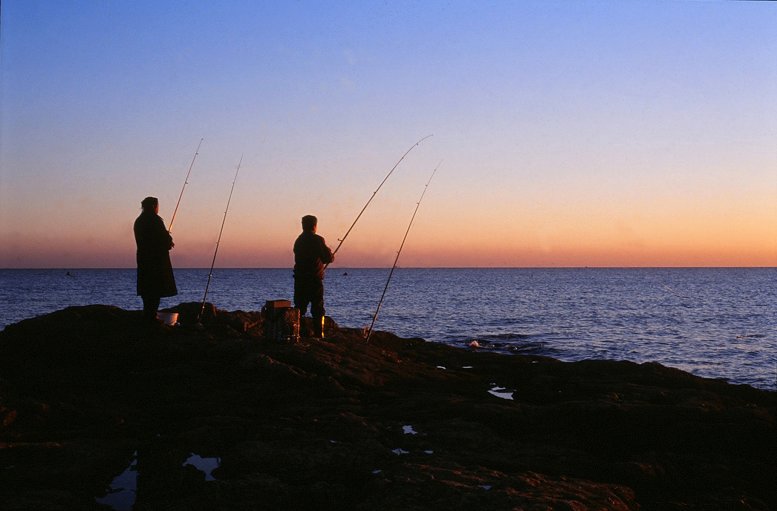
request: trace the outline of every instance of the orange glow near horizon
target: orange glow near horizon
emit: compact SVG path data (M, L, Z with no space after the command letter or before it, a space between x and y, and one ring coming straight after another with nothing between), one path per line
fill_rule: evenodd
M484 202L460 201L460 191L445 183L437 189L430 188L428 202L422 203L398 264L403 267L777 267L777 208L767 202L770 190L753 191L747 200L708 201L701 198L681 202L658 198L627 203L622 200L584 200L569 194L549 202L527 192L521 201L511 200L510 190L490 189ZM35 228L10 233L0 248L0 268L44 268L135 267L135 249L131 226L136 211L127 219L108 212L88 226L76 223L81 210L62 208L58 216L54 215ZM278 210L274 216L253 211L255 204L236 193L235 209L228 216L216 263L216 267L291 267L293 263L292 245L299 232L299 210L319 215L319 232L333 249L353 219L342 205L304 209L294 204ZM355 227L337 255L334 267L391 267L414 206L412 199L399 200L397 194L376 202ZM176 223L174 235L176 246L170 254L175 268L210 267L221 218L186 206Z
M465 235L454 224L449 229L411 230L398 264L405 267L738 267L777 267L777 244L764 227L743 226L740 230L704 229L699 226L684 225L631 229L616 225L597 231L596 227L574 228L567 226L532 230L527 228L483 230ZM42 241L16 239L2 248L3 268L52 268L134 267L134 244L128 232L125 237L86 238L70 235L65 239L51 235ZM240 234L233 230L225 232L218 254L216 267L291 267L293 263L292 244L297 232L281 238L260 236L252 232ZM345 241L333 267L391 267L401 238L401 232L394 228L389 237L366 239L364 233ZM216 241L207 241L182 233L176 237L176 246L170 254L175 268L209 267ZM337 237L323 233L332 249L337 245Z

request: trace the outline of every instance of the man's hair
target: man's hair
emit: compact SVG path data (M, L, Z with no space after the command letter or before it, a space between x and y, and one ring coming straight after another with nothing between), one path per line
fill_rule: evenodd
M312 215L307 215L302 217L302 227L304 231L312 231L316 227L317 223L317 218Z
M148 196L150 197L147 197L141 201L141 205L143 209L152 209L158 205L158 199L155 197Z

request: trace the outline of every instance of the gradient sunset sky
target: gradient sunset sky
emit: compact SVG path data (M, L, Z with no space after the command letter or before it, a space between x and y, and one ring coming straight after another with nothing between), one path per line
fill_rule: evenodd
M160 214L168 223L199 140L205 137L173 227L175 267L209 267L237 163L244 155L219 250L218 267L288 267L293 265L291 247L305 213L319 216L319 231L333 247L386 174L407 149L426 134L434 135L412 150L378 194L338 253L337 267L390 267L425 182L440 160L444 161L424 198L399 262L404 267L711 266L777 266L777 2L516 0L512 1L129 1L3 0L1 5L0 264L2 268L134 267L133 223L145 195L160 197Z

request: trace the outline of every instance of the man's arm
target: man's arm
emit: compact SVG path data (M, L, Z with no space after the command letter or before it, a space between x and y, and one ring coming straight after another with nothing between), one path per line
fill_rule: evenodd
M325 264L328 264L334 261L334 255L329 247L327 246L323 237L321 237L320 240L321 244L320 257L321 261Z

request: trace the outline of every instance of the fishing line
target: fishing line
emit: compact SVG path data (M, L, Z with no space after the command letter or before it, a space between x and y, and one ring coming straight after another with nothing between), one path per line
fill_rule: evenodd
M168 233L172 233L172 226L174 221L185 189L188 182L189 177L195 161L199 153L200 147L204 139L204 136L200 141L191 162L182 188L175 208L170 222L168 226Z
M433 171L425 186L413 213L405 233L391 269L388 276L384 289L377 306L374 316L365 336L365 342L369 342L373 329L375 323L389 285L391 279L395 269L402 250L422 200L431 181L442 162L441 160Z
M430 138L434 134L430 134L420 139L408 149L396 163L384 178L367 202L365 204L345 234L342 238L333 252L333 256L335 255L358 221L375 196L394 171L408 154L425 139ZM330 263L328 263L323 267L326 269Z
M238 174L242 163L243 155L241 155L235 174L229 195L221 226L217 240L216 246L209 272L206 286L199 313L197 317L197 321L198 323L203 313L214 267L219 246L231 200Z

